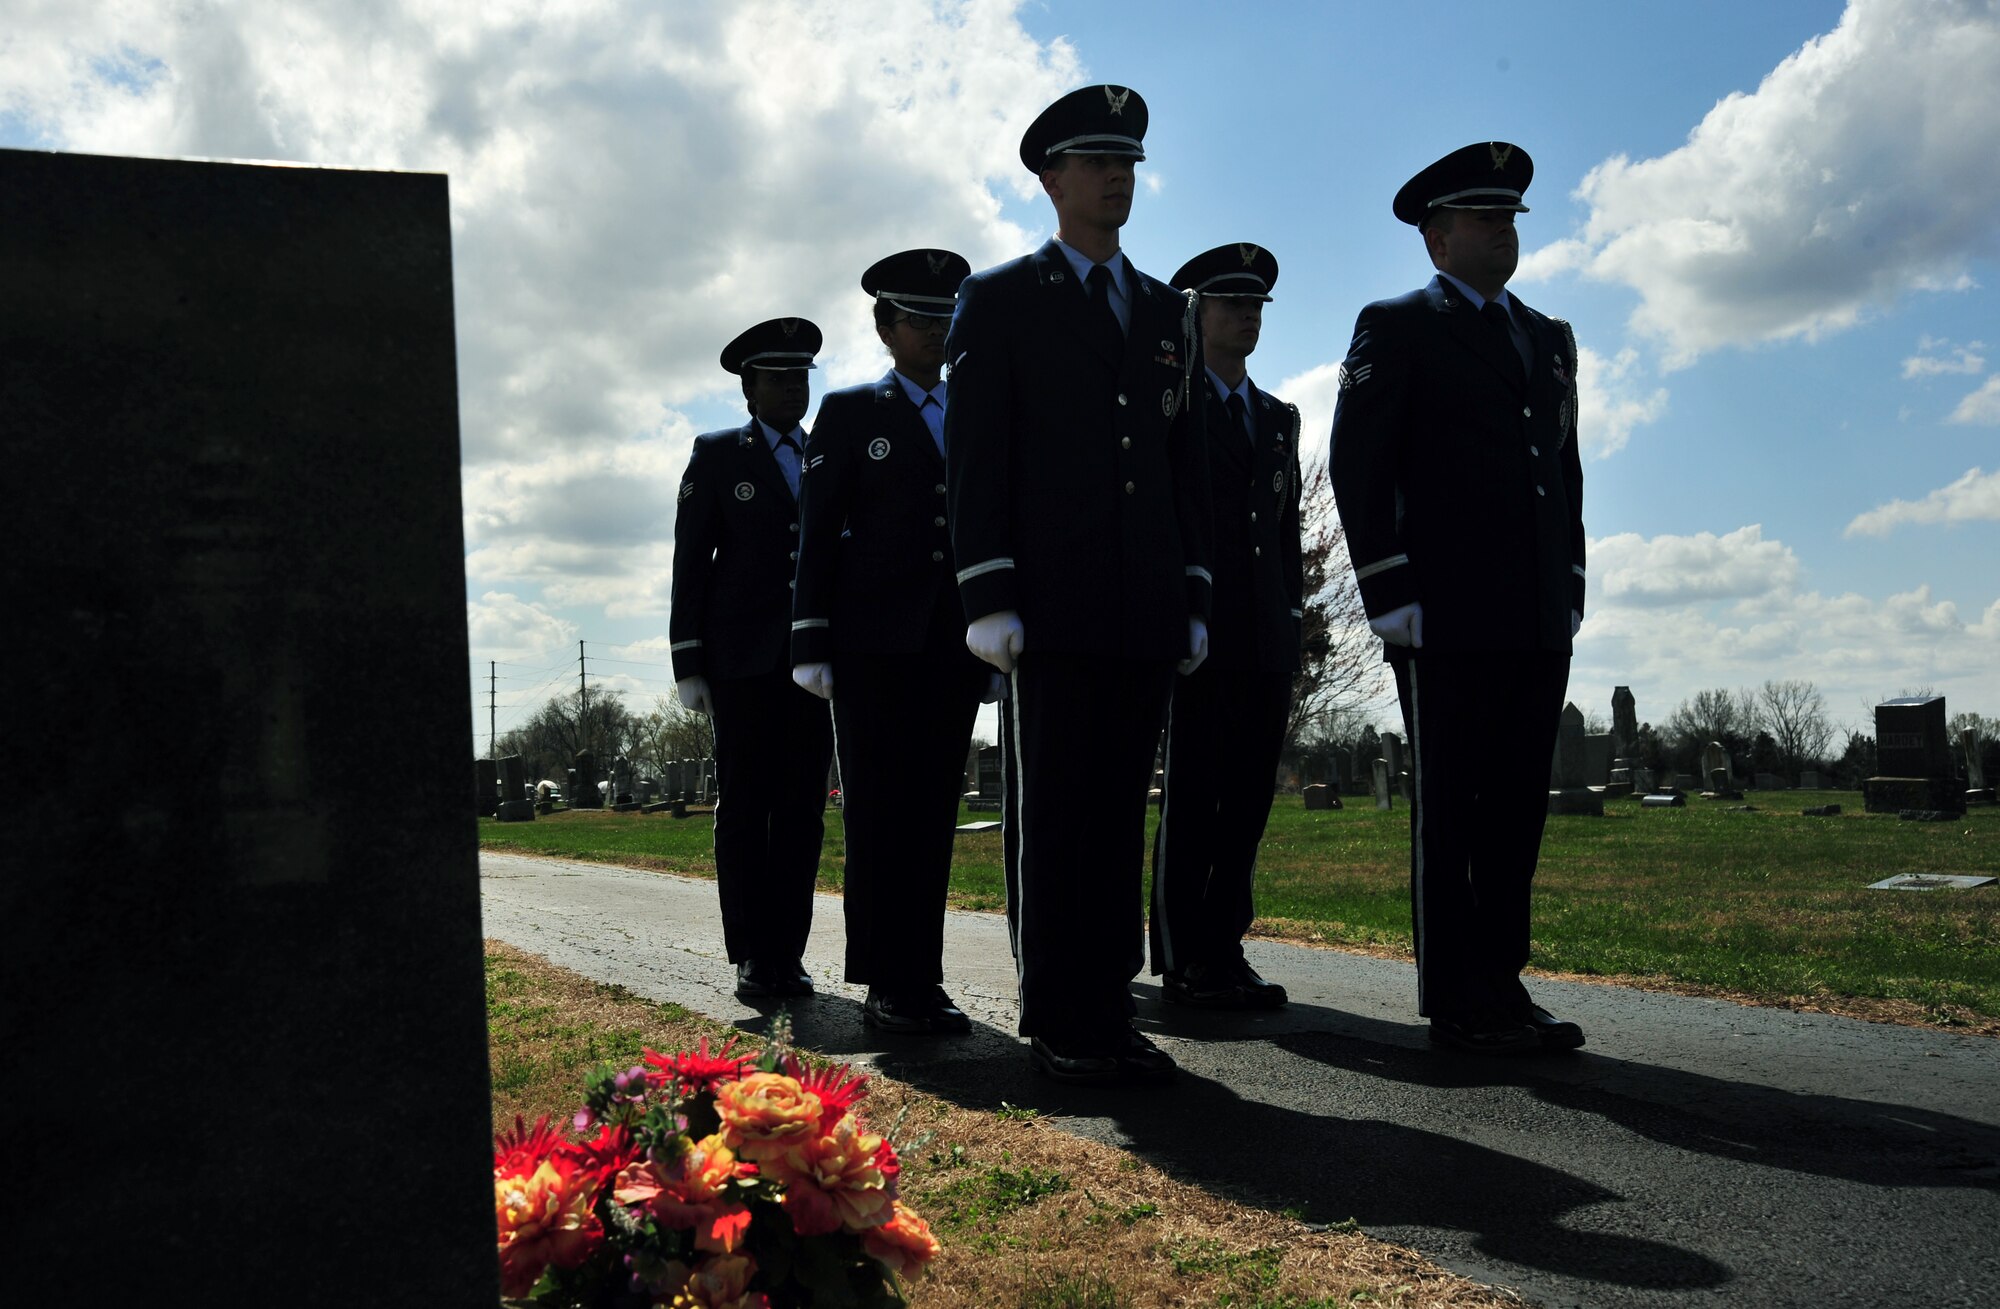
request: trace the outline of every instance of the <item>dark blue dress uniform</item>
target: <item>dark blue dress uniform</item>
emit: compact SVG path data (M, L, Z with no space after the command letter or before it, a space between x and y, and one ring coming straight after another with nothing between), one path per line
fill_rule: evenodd
M799 960L809 936L833 737L826 704L792 683L789 645L793 578L800 531L799 507L759 423L753 418L745 427L700 435L678 491L669 631L676 679L703 677L710 684L719 795L715 821L715 857L727 952L732 963ZM761 366L743 357L767 337L752 335L767 327L781 334L770 340L792 348L771 360L780 366L809 367L820 333L805 320L771 320L734 341L723 355L726 370ZM782 323L793 323L794 338L782 336Z
M1160 823L1155 833L1151 933L1153 973L1177 973L1194 964L1226 974L1243 962L1241 942L1255 915L1252 885L1258 849L1269 815L1300 654L1303 583L1298 409L1254 388L1250 442L1237 437L1237 423L1213 383L1204 384L1215 530L1214 595L1208 660L1174 685L1169 713Z
M952 398L947 415L949 517L965 617L1018 611L1025 638L1002 709L1009 922L1020 981L1021 1034L1108 1052L1130 1036L1130 981L1144 965L1142 895L1146 793L1175 663L1189 655L1189 617L1210 611L1212 528L1201 404L1188 405L1191 375L1203 365L1191 301L1124 264L1130 317L1121 343L1099 330L1085 284L1054 240L1039 251L967 278L947 343ZM1023 160L1035 172L1061 149L1137 155L1144 103L1124 88L1101 87L1073 93L1044 114L1023 142ZM1097 99L1107 122L1054 134L1060 110Z
M877 382L828 393L822 401L807 454L800 553L792 612L791 663L831 663L845 834L844 912L847 931L846 977L894 999L942 982L942 923L966 758L975 716L991 670L968 652L948 527L945 458L909 391L893 370ZM905 252L944 257L918 263L914 274L890 257L864 275L863 286L899 309L946 319L967 263L949 251ZM918 1027L936 1023L935 1006L922 1006L914 1016Z
M1330 459L1333 485L1362 599L1371 619L1416 602L1422 609L1421 648L1389 647L1414 756L1412 895L1420 1012L1438 1019L1514 1010L1526 1000L1517 977L1529 955L1529 896L1546 810L1546 781L1567 680L1574 613L1582 614L1585 576L1581 469L1576 437L1575 345L1568 328L1510 297L1512 319L1489 320L1454 281L1441 275L1424 288L1362 309L1341 372ZM1443 159L1407 186L1396 207L1404 221L1421 222L1427 193L1451 208L1520 208L1527 156L1509 145L1484 143ZM1494 766L1495 746L1505 746L1505 767Z

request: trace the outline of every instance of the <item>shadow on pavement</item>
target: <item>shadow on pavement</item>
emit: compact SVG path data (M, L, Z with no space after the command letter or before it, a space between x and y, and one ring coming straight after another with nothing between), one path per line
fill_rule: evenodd
M793 1032L799 1045L836 1057L868 1053L883 1073L968 1108L1033 1107L1047 1115L1104 1120L1123 1144L1183 1181L1266 1208L1298 1210L1310 1221L1337 1222L1356 1215L1369 1227L1413 1226L1461 1230L1486 1256L1612 1286L1653 1289L1717 1287L1733 1279L1730 1268L1695 1250L1641 1236L1565 1226L1570 1211L1628 1198L1585 1177L1443 1133L1353 1113L1395 1086L1398 1099L1430 1092L1429 1117L1494 1109L1486 1088L1519 1088L1559 1118L1589 1116L1687 1154L1872 1185L2000 1189L2000 1131L1955 1116L1828 1095L1800 1094L1582 1052L1546 1058L1489 1060L1432 1050L1420 1028L1297 1003L1275 1016L1172 1011L1142 998L1140 1026L1221 1050L1234 1045L1244 1091L1279 1099L1303 1085L1337 1086L1339 1098L1320 1113L1249 1098L1217 1078L1184 1072L1170 1090L1098 1089L1057 1085L1031 1073L1018 1038L987 1025L956 1039L885 1039L862 1028L857 1003L824 995L798 1009ZM740 1024L763 1031L767 1019Z

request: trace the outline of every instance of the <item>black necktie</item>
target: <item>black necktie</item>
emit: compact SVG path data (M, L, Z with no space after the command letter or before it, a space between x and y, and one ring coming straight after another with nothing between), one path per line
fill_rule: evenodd
M794 451L794 458L790 460L781 457L777 460L782 474L794 499L798 498L800 490L799 477L802 470L802 448L788 433L780 437L778 448L788 447Z
M1246 446L1255 444L1250 429L1246 403L1241 393L1233 392L1227 396L1226 405Z
M1496 300L1487 300L1481 309L1480 316L1506 343L1509 353L1521 362L1523 377L1526 371L1527 363L1514 339L1511 316L1505 307Z
M1090 294L1092 329L1105 349L1114 357L1121 353L1124 343L1124 332L1111 305L1111 275L1106 264L1093 265L1086 279Z

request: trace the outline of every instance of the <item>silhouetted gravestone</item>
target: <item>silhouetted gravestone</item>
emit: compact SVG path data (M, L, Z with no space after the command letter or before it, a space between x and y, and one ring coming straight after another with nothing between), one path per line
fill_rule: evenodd
M1878 775L1863 780L1864 811L1876 813L1910 810L1962 814L1967 806L1964 789L1957 781L1950 757L1945 698L1941 696L1892 698L1875 706Z
M605 807L603 794L598 787L600 776L596 757L593 751L585 750L575 754L573 765L573 785L568 795L568 806L573 809L600 809Z
M1330 810L1340 808L1340 802L1329 787L1323 784L1310 784L1303 788L1301 792L1304 809L1311 811Z
M170 752L174 778L114 811L70 803L90 756L48 751L0 898L0 979L7 995L4 1046L17 1080L51 1087L50 1112L66 1122L91 1094L116 1121L112 1184L49 1122L25 1132L13 1161L36 1189L13 1221L16 1293L38 1303L37 1278L60 1278L67 1300L118 1259L204 1304L496 1303L479 887L474 825L464 822L464 763L470 744L449 218L445 177L0 151L0 412L7 443L8 587L35 693L8 697L6 740L86 743L117 758ZM396 759L394 791L383 793L383 758Z
M1382 811L1392 810L1393 805L1392 798L1390 766L1386 759L1379 758L1373 761L1372 774L1373 793L1377 810Z
M493 759L478 759L474 765L475 778L474 785L475 815L489 818L494 815L498 798L497 765Z
M1589 767L1583 716L1572 702L1562 710L1553 761L1547 813L1554 814L1603 816L1602 794L1589 789L1586 783Z

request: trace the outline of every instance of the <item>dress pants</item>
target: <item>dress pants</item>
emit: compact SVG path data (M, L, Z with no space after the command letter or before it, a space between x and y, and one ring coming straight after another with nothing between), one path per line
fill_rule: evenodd
M923 654L847 655L835 657L833 708L845 830L844 895L847 982L894 990L931 986L943 982L942 939L947 888L971 730L989 672L953 632L949 646Z
M1450 1017L1518 993L1517 977L1530 952L1530 891L1546 817L1548 781L1569 670L1568 655L1546 652L1416 652L1394 663L1404 719L1413 750L1412 859L1413 935L1418 968L1420 1015Z
M1154 842L1151 928L1151 972L1177 971L1192 964L1219 965L1243 961L1241 940L1254 919L1253 879L1258 849L1274 801L1275 773L1282 748L1293 680L1291 673L1218 670L1205 665L1175 682L1168 714L1162 804Z
M1128 988L1144 964L1143 881L1147 795L1159 733L1175 669L1171 661L1138 661L1029 652L1016 665L1002 713L1009 928L1020 983L1020 1034L1076 1043L1116 1040L1137 1011Z
M802 957L810 930L832 750L832 731L826 702L794 685L788 667L750 678L711 678L718 793L714 835L718 886L728 958L733 964L752 959L786 961Z

